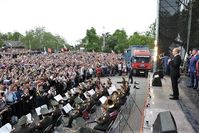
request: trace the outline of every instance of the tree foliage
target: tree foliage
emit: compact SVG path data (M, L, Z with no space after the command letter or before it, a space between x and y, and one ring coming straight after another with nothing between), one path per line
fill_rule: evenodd
M111 37L112 41L117 45L114 46L114 50L117 52L123 52L127 47L128 49L128 37L125 30L122 29L122 30L117 29L113 34Z
M151 36L142 35L137 32L136 32L131 36L129 37L128 42L129 46L132 45L147 45L151 48L155 47L154 46L154 38L150 37Z
M13 41L19 41L24 37L21 33L17 32L12 33L10 32L6 33L0 33L0 47L3 45L4 41L10 40Z
M81 41L83 45L87 51L102 51L103 41L105 38L105 47L103 48L103 52L110 52L113 50L118 53L122 52L130 46L133 45L147 45L151 48L155 47L154 46L155 28L155 23L154 23L150 25L149 30L150 31L147 31L145 35L139 34L141 33L136 32L132 35L129 37L124 29L116 29L114 33L112 34L108 33L110 32L105 33L100 36L97 35L96 31L92 26L92 28L87 30L86 35Z
M27 48L32 49L37 49L50 48L58 50L59 49L62 47L68 47L69 49L69 45L64 41L64 39L57 35L54 35L49 32L47 32L46 33L45 28L41 28L39 27L37 28L36 28L32 30L26 32L26 36L22 39L22 41L26 46Z
M145 35L136 32L132 35L129 37L124 29L117 29L111 34L108 32L104 34L100 35L97 35L95 28L91 27L90 29L87 29L85 37L83 39L79 40L80 43L75 48L75 49L79 49L80 47L84 47L86 51L92 51L101 52L103 49L103 52L110 52L113 50L118 53L122 52L126 49L131 45L149 45L150 48L153 48L154 46L155 27L155 23L154 23L150 25L149 30L150 31L147 31ZM58 35L54 35L51 33L46 31L44 27L38 27L25 32L24 37L21 33L17 32L11 33L12 32L4 33L0 33L0 47L3 43L3 42L8 40L15 41L22 41L26 48L31 49L38 49L51 48L55 50L56 49L57 50L61 48L66 47L71 49L71 47L63 38ZM106 47L102 48L104 39L105 41L105 46Z
M152 23L149 27L149 29L150 30L146 31L145 35L147 36L155 39L156 31L156 22Z
M25 36L18 32L10 33L12 32L4 33L0 33L0 46L2 46L5 40L6 41L22 41L26 48L32 49L36 49L40 50L44 48L51 48L55 50L55 49L57 50L61 48L71 48L71 47L63 38L58 35L53 35L52 33L48 32L46 32L44 27L37 27L37 28L26 31L26 32Z
M101 42L99 37L97 35L95 28L91 27L91 29L88 29L86 32L86 38L85 36L83 40L82 41L82 42L84 45L86 50L89 51L94 51L92 50L97 51L101 51L101 49L102 43L99 42Z

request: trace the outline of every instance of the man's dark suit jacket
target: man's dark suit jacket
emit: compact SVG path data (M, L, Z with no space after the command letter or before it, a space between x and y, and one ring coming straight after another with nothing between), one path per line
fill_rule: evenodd
M180 55L177 55L173 58L174 59L169 62L170 68L170 73L171 77L180 77L180 71L181 57Z

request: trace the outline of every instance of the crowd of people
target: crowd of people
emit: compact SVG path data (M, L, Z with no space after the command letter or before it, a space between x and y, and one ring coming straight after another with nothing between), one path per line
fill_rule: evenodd
M124 63L121 59L121 55L113 53L103 53L75 52L69 51L64 53L38 54L28 54L18 55L14 58L11 56L3 56L0 60L0 82L1 80L0 89L0 126L4 125L12 120L12 116L19 118L19 123L25 119L24 115L31 113L38 107L45 105L51 107L56 103L51 101L54 100L54 96L59 94L64 97L66 92L68 93L70 98L69 98L61 104L70 103L73 107L78 109L82 108L89 112L92 106L99 100L100 92L110 97L119 97L118 94L121 93L126 95L125 89L127 89L125 84L123 85L123 89L117 91L110 95L105 91L104 93L102 89L107 90L106 84L101 83L100 76L112 76L116 74L122 75L120 74L128 71L122 69L126 67L121 67ZM78 105L74 104L74 97L81 96L83 101L89 101L90 105L89 107L81 107ZM91 97L85 98L82 94L86 91L88 91L93 88L96 93L96 98L93 103ZM85 82L86 81L91 85L86 89L81 89L80 84ZM43 116L43 120L49 113L49 111L45 109L42 109L41 113ZM77 91L79 93L72 94L68 91L75 87L78 88ZM71 123L75 116L69 117L68 127L71 127ZM45 129L42 126L46 124L35 125L37 129ZM98 80L93 83L93 77L97 77ZM77 116L82 115L77 113ZM117 96L111 96L116 94Z

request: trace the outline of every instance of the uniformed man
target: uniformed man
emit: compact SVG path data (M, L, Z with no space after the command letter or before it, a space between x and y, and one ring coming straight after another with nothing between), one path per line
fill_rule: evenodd
M48 109L46 108L41 108L40 112L41 112L43 119L41 120L40 121L37 125L36 128L36 132L39 133L43 133L44 130L51 124L52 124L52 116L51 118L50 113Z
M25 116L22 116L19 120L17 124L18 124L18 128L17 126L16 130L14 130L14 133L33 133L33 128L30 127L27 123L27 116L23 115Z

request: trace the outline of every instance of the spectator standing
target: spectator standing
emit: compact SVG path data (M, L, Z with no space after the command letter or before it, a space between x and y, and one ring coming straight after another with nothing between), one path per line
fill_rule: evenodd
M129 77L128 82L129 80L132 85L133 81L133 68L130 69Z
M96 71L96 75L98 79L100 79L101 73L102 71L100 67L101 66L97 66Z
M121 61L118 65L118 68L119 76L122 76L122 65Z

